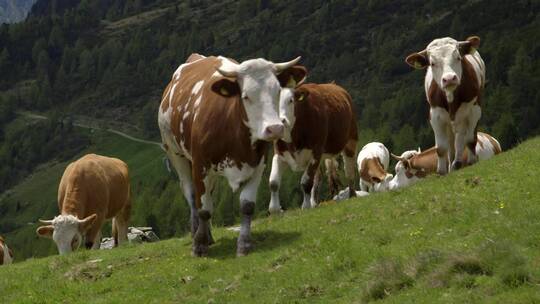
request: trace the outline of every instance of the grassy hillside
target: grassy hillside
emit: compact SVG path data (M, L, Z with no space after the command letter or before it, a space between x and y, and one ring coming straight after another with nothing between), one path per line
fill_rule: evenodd
M493 159L442 178L434 177L402 191L374 195L337 204L330 204L307 212L291 211L282 216L262 219L254 223L255 252L244 258L234 258L236 233L223 229L215 230L216 244L211 246L209 258L197 259L190 257L190 241L188 237L137 246L128 246L110 251L83 251L63 257L57 256L32 260L0 268L0 302L28 303L88 302L105 303L253 303L308 303L317 302L362 303L381 299L388 303L531 303L540 301L540 205L540 190L533 165L539 161L540 138L536 137Z
M0 220L1 227L13 227L4 236L11 240L13 249L19 252L19 260L32 256L41 256L55 253L56 249L50 241L37 238L35 234L36 222L38 218L51 218L58 214L57 201L56 197L59 180L65 168L70 161L63 162L51 162L43 165L21 183L0 197L0 206L4 212ZM168 177L163 162L163 153L158 146L143 144L131 141L117 135L102 131L91 131L84 129L79 130L88 134L92 141L91 145L72 159L76 159L87 153L96 153L120 158L129 164L133 191L137 195L146 184L155 182ZM139 210L153 203L141 201L142 197L135 196L134 207L134 214L142 214L146 211ZM174 205L184 206L180 200L176 200L176 204L171 201L171 208L174 209ZM133 218L134 223L145 224L144 219ZM179 193L172 193L173 196L180 196ZM160 195L155 195L155 199L159 199Z

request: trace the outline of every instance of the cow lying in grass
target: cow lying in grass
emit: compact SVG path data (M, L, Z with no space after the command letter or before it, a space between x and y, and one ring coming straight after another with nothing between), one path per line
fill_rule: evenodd
M11 264L13 261L13 253L11 249L9 248L5 242L5 241L1 235L0 238L0 265L4 265Z
M437 172L437 151L435 146L422 152L420 150L416 151L413 150L404 152L401 156L392 155L398 162L395 167L395 177L390 181L389 186L390 190L393 190L411 185L430 174ZM476 155L479 160L485 160L490 158L497 154L501 153L501 147L498 141L487 133L478 132L475 150ZM463 163L467 165L469 155L468 151L464 151L462 158Z
M128 166L121 160L93 154L88 154L67 166L61 179L58 192L58 206L61 214L57 216L52 220L39 220L47 226L40 226L36 231L39 236L53 239L57 246L60 254L66 254L79 248L84 238L86 248L99 249L101 238L101 228L106 219L113 218L112 228L116 246L127 240L127 231L131 208Z
M388 183L393 178L392 174L386 173L389 165L390 154L387 148L381 143L377 142L373 142L365 145L358 154L357 163L360 176L360 190L368 192L376 192L388 190Z

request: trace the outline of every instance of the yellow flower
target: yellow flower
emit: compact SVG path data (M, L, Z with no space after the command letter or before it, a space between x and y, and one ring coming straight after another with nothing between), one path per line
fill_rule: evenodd
M501 209L505 208L505 205L502 201L499 205L500 210Z

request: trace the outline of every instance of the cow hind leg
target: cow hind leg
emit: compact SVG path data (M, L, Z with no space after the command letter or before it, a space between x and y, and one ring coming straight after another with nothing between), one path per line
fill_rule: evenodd
M327 175L328 185L331 198L332 197L339 193L340 184L339 177L337 171L338 164L336 160L332 158L329 158L325 160L326 173Z
M201 209L197 210L198 221L198 225L193 237L192 255L200 257L208 255L208 246L214 242L212 238L210 221L213 210L213 197L212 197L215 179L211 174L204 177L201 183L194 185L198 188L196 190L201 203Z
M192 170L190 161L182 155L177 155L171 152L168 156L179 177L180 187L188 204L190 207L190 214L191 234L193 238L197 230L199 222L199 217L197 209L195 205L194 187L192 179Z
M321 179L321 173L319 169L317 169L315 174L313 184L311 191L310 203L312 208L315 208L318 204L318 190L320 185Z
M302 205L302 209L307 209L311 207L311 193L314 183L314 179L319 167L320 159L313 159L310 163L302 176L301 181L304 196Z
M252 250L251 231L251 223L253 215L255 211L255 202L256 200L258 187L260 183L264 169L264 163L261 162L250 179L243 188L240 194L240 208L242 215L240 233L237 242L237 256L245 256Z
M349 194L349 198L356 196L355 182L356 172L356 147L357 141L349 141L346 148L342 154L344 165L345 176L347 180L348 184ZM362 184L360 181L360 187Z

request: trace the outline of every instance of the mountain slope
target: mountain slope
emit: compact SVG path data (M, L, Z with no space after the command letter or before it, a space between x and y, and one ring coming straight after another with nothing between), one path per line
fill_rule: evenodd
M244 258L234 258L236 233L223 229L215 229L216 244L211 247L209 258L191 258L189 237L105 251L83 251L70 255L31 260L6 267L0 267L0 301L19 303L40 301L45 303L70 302L120 303L141 302L170 303L315 303L365 303L381 299L386 303L520 303L540 301L538 285L540 278L540 207L538 203L540 196L534 165L540 161L540 138L536 137L492 159L444 177L434 177L402 191L380 194L306 211L291 211L280 217L272 217L256 221L254 227L255 252Z
M25 19L32 6L36 0L0 0L0 23L12 23L21 21Z

